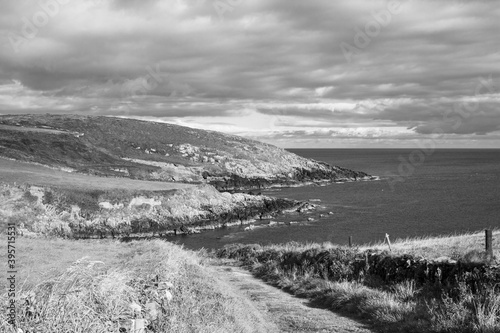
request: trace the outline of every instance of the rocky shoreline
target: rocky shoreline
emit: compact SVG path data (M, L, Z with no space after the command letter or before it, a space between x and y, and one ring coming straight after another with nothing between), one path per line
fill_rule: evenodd
M291 187L298 187L312 185L318 185L345 182L375 180L379 177L369 175L363 172L354 171L345 169L349 172L349 177L339 177L337 173L333 172L329 174L323 170L312 171L303 169L296 174L289 178L246 178L234 174L227 177L212 177L216 180L209 178L208 184L213 186L220 191L231 191L260 190L272 188Z

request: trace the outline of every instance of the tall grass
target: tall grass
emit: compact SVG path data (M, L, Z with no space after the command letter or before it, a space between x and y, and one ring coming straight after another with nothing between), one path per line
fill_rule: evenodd
M79 259L68 265L67 260L71 257L84 254L89 242L54 240L60 251L66 254L52 257L52 261L60 263L49 275L43 275L44 266L33 267L20 266L18 279L16 305L17 325L23 332L82 332L120 332L131 327L131 320L135 318L147 318L148 332L251 332L251 316L244 317L239 313L240 303L212 278L203 264L201 257L176 245L160 241L145 241L122 244L104 240L97 244L97 250L89 251L89 257ZM20 262L26 257L42 257L37 246L45 242L51 244L51 240L20 238L19 243ZM11 328L7 321L6 314L4 310L0 314L0 331L8 333ZM0 297L1 304L6 304L7 294Z

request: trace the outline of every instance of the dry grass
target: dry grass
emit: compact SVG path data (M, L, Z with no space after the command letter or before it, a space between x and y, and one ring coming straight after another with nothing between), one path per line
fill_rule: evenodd
M484 252L485 248L485 238L484 231L480 231L462 234L434 237L421 237L401 239L396 239L391 245L393 255L409 254L422 257L429 259L434 259L445 256L456 260L461 259L465 259ZM495 257L500 258L500 229L493 230L493 247ZM360 247L361 251L370 249L381 250L388 250L388 245L383 243L367 244Z
M500 296L498 288L491 289L479 294L475 293L464 285L461 284L458 297L453 298L445 296L440 301L430 301L428 305L428 311L431 315L431 320L436 331L443 332L468 332L491 333L496 333L500 332Z
M484 231L476 231L467 233L432 237L426 236L401 239L397 239L391 242L392 255L402 255L407 254L428 259L435 259L445 256L455 260L473 257L474 255L483 253L485 248L485 240ZM266 250L302 252L313 249L327 250L340 247L339 245L329 242L316 243L312 242L298 243L300 242L290 242L281 244L272 244L265 246ZM381 242L379 243L371 243L362 245L356 248L360 251L372 250L389 251L387 243ZM494 256L500 259L500 229L493 229L493 244Z
M160 241L144 241L125 244L108 241L72 241L57 239L34 239L18 238L17 245L18 280L16 302L18 327L25 332L119 332L120 327L130 327L130 318L148 318L149 332L251 332L252 315L242 316L239 312L241 305L237 299L227 293L217 281L210 277L199 255L172 244ZM173 297L169 299L165 291L155 286L156 275L160 282L168 282L172 284L169 291ZM0 331L6 332L10 329L6 321L6 314L4 310L0 314ZM152 312L146 310L146 303L153 303L157 313L155 320ZM134 312L130 306L135 303L141 307L141 312ZM0 297L1 304L6 304L7 296L4 292Z
M118 264L119 260L118 254L127 250L123 243L104 240L93 240L69 241L58 238L35 238L31 239L18 237L16 244L16 266L18 273L18 281L23 288L30 289L40 282L53 279L57 276L63 274L66 270L73 263L85 256L88 261L103 261L108 266L112 267ZM6 263L6 251L1 251L0 256L2 263ZM6 281L0 279L0 289L5 291ZM1 244L6 244L5 237L0 237Z

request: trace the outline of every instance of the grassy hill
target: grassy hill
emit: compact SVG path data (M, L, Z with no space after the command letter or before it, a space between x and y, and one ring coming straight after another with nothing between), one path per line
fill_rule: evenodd
M255 141L216 132L195 129L169 124L100 116L58 115L30 115L0 116L0 156L93 175L124 177L145 180L202 183L208 183L225 190L258 188L279 185L292 185L305 182L318 181L347 181L370 178L367 174L303 158L274 146Z

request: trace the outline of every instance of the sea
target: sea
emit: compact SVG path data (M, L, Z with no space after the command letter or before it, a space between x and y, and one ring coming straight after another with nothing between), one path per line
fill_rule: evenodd
M318 205L317 210L307 215L299 214L287 215L257 222L254 230L244 231L245 226L225 228L194 235L180 236L170 239L191 249L216 249L232 243L257 244L283 243L292 241L303 242L330 242L347 245L350 236L354 245L381 242L388 233L391 240L410 237L446 235L500 227L500 149L438 149L434 150L412 149L288 149L294 154L378 176L378 180L338 183L322 186L310 186L287 188L278 188L262 191L264 195L307 201ZM310 216L315 221L307 221ZM277 222L270 226L269 221Z

